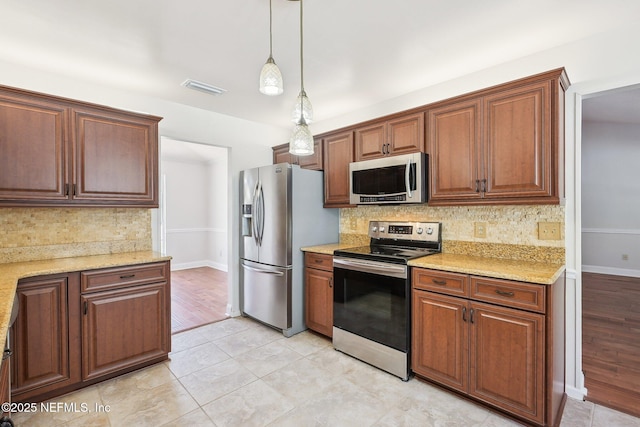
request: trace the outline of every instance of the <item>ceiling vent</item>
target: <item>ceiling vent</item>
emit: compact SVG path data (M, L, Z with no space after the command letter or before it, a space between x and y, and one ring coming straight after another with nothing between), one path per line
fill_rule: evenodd
M182 86L212 95L219 95L224 94L227 90L206 83L191 79L186 79L182 84Z

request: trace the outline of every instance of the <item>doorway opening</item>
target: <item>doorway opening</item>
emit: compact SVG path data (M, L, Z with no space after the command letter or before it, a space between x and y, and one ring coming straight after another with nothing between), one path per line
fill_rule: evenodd
M172 257L172 280L171 299L172 311L171 328L173 334L227 318L228 288L227 270L228 242L228 148L161 137L161 169L160 234L161 250Z
M640 191L640 169L637 164L640 157L640 87L630 87L607 92L583 100L582 141L582 207L582 366L587 400L640 417L640 303Z

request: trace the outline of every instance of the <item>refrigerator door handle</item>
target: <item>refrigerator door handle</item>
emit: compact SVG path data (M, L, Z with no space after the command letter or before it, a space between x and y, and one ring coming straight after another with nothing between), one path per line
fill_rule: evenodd
M252 271L261 273L274 275L279 276L283 276L284 274L283 272L279 271L266 270L248 266L243 264L242 266L246 269Z
M260 181L258 181L255 188L253 197L254 215L253 221L254 239L257 246L261 246L263 233L264 219L263 215L264 213L264 206L262 196L262 186Z

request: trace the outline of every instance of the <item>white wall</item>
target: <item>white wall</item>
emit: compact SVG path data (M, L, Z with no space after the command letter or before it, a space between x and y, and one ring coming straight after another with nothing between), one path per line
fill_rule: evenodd
M211 162L207 159L179 160L163 157L161 167L165 178L164 201L166 232L166 253L172 256L172 270L206 266L227 271L227 183L226 150L221 150L224 154L224 162Z
M640 277L640 125L623 123L589 122L584 121L582 129L582 266L584 271ZM627 255L627 260L623 260L623 255Z

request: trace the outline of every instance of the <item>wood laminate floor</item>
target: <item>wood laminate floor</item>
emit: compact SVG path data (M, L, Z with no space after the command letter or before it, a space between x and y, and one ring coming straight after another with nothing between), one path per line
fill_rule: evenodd
M227 294L227 273L222 271L207 267L172 271L171 276L171 326L172 334L222 320L228 317L225 313L228 299Z
M635 415L640 417L640 278L627 277L589 273L583 273L582 291L583 295L583 368L585 376L585 386L588 391L587 400Z

